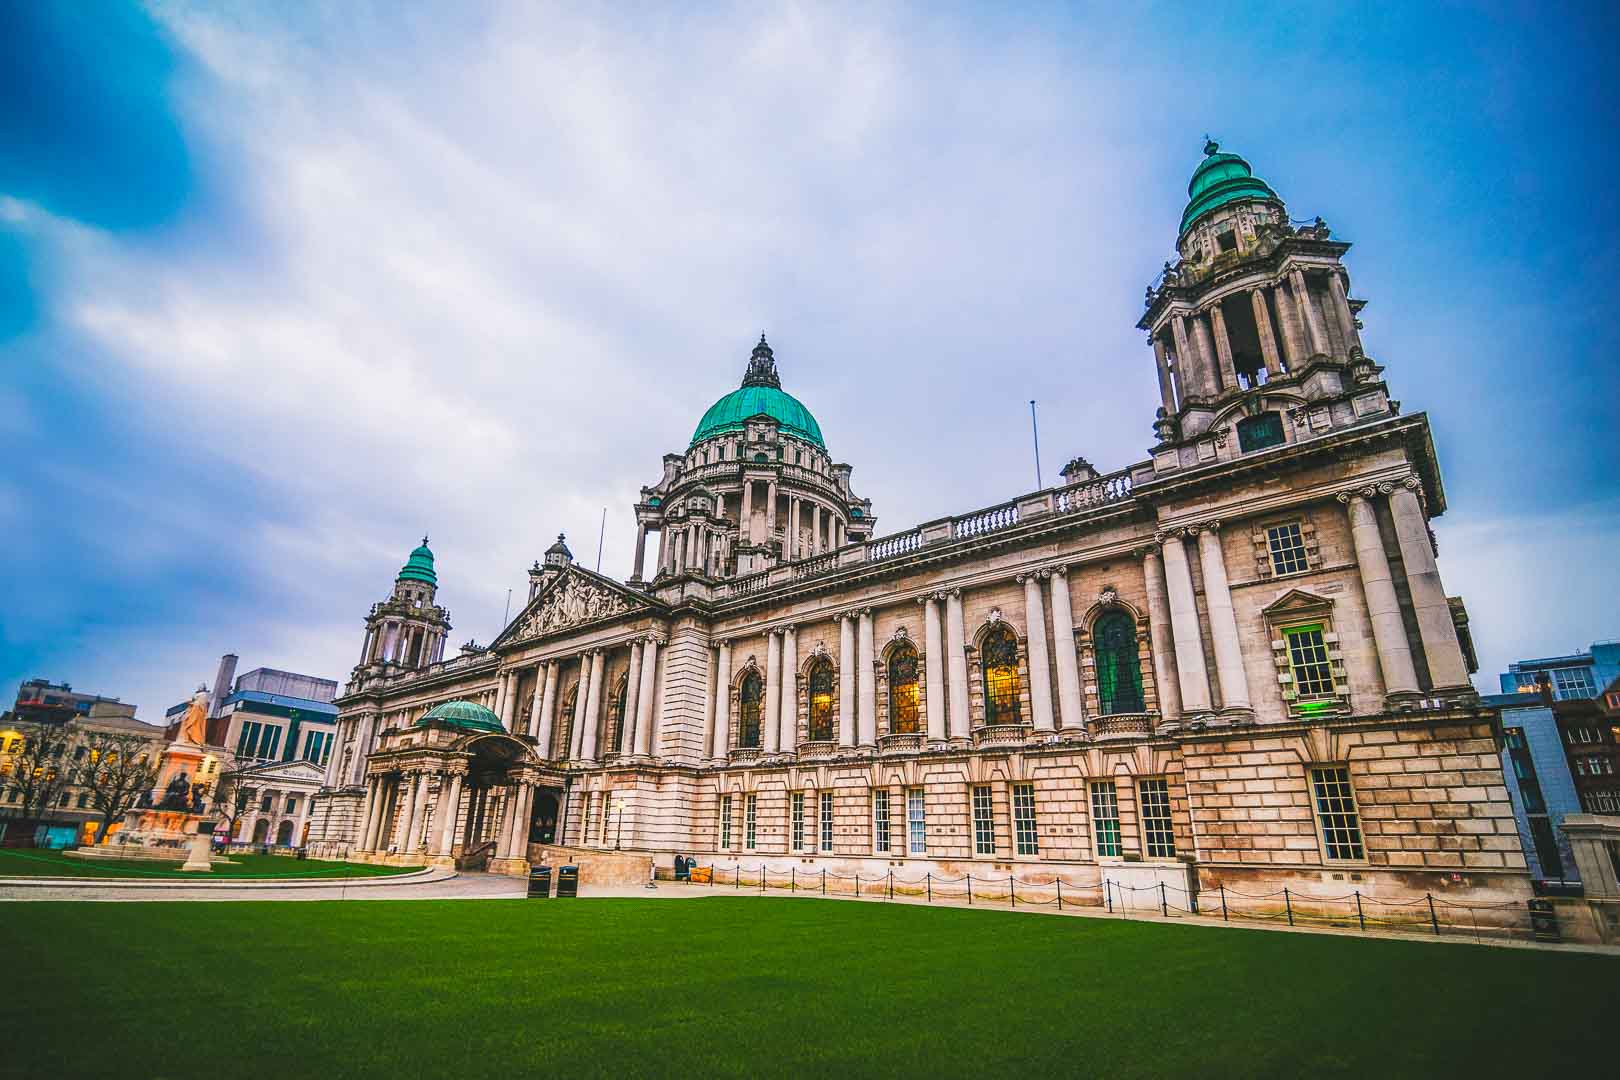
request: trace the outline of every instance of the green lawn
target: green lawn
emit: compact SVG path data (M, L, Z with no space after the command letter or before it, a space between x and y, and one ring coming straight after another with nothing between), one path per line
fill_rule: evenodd
M72 857L58 851L38 849L0 849L0 877L45 877L146 878L202 880L225 878L311 878L388 875L421 869L416 867L392 867L298 859L284 856L232 853L229 864L215 862L212 872L181 872L179 863L150 860L122 859L95 860Z
M0 940L12 979L0 1075L250 1078L798 1075L1247 1076L1547 1076L1613 1054L1609 1019L1620 959L1599 956L836 901L720 897L691 900L409 901L186 903L24 903L8 905Z

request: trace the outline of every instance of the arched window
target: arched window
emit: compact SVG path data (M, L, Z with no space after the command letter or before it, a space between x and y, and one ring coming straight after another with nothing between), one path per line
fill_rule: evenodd
M892 649L888 663L890 734L906 734L919 732L919 687L917 654L915 648L907 642Z
M610 725L609 729L612 733L612 742L606 749L612 749L623 744L626 702L627 702L628 674L620 678L613 693L610 706Z
M742 748L759 748L761 743L762 681L756 671L750 671L743 679L739 692L738 746Z
M1103 615L1097 622L1093 631L1100 714L1140 713L1145 709L1135 619L1128 613L1116 610Z
M832 666L826 659L816 661L810 670L808 680L808 740L813 741L833 741L833 717L834 683Z
M985 637L982 647L982 661L985 695L985 721L987 725L1020 723L1018 652L1016 638L1006 626L998 626Z

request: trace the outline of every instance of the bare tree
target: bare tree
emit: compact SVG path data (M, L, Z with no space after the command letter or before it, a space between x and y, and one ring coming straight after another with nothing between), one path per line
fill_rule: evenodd
M4 758L5 774L2 779L5 795L4 808L14 817L24 820L38 820L53 807L72 782L74 770L66 754L74 736L65 724L25 722L16 725L21 741Z
M76 765L74 781L87 791L91 803L103 818L97 841L106 843L111 826L137 805L142 793L151 791L157 780L159 765L154 755L149 754L150 740L135 734L91 731L83 738L88 754Z
M246 779L241 772L232 771L222 775L213 806L214 811L222 817L226 826L225 833L228 842L234 841L239 822L251 805L257 791L246 783Z

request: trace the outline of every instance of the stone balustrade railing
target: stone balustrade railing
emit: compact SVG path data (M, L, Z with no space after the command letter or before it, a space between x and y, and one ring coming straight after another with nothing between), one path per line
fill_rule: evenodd
M1031 730L1030 725L1020 724L999 724L982 726L973 730L973 743L975 748L994 746L1021 746L1026 742Z
M896 733L878 737L878 749L880 754L914 753L926 750L926 735L922 733Z
M1092 718L1088 723L1093 740L1102 740L1145 737L1152 734L1156 714L1142 713L1108 715Z

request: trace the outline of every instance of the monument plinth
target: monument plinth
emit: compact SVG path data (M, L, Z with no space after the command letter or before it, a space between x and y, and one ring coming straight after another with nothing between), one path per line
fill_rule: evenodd
M158 773L159 788L154 790L156 805L141 806L127 812L116 842L125 849L138 846L155 858L185 858L184 871L206 871L211 869L210 848L215 822L206 812L201 784L192 782L207 753L203 743L206 733L207 694L199 688L181 721L176 740L163 750Z

